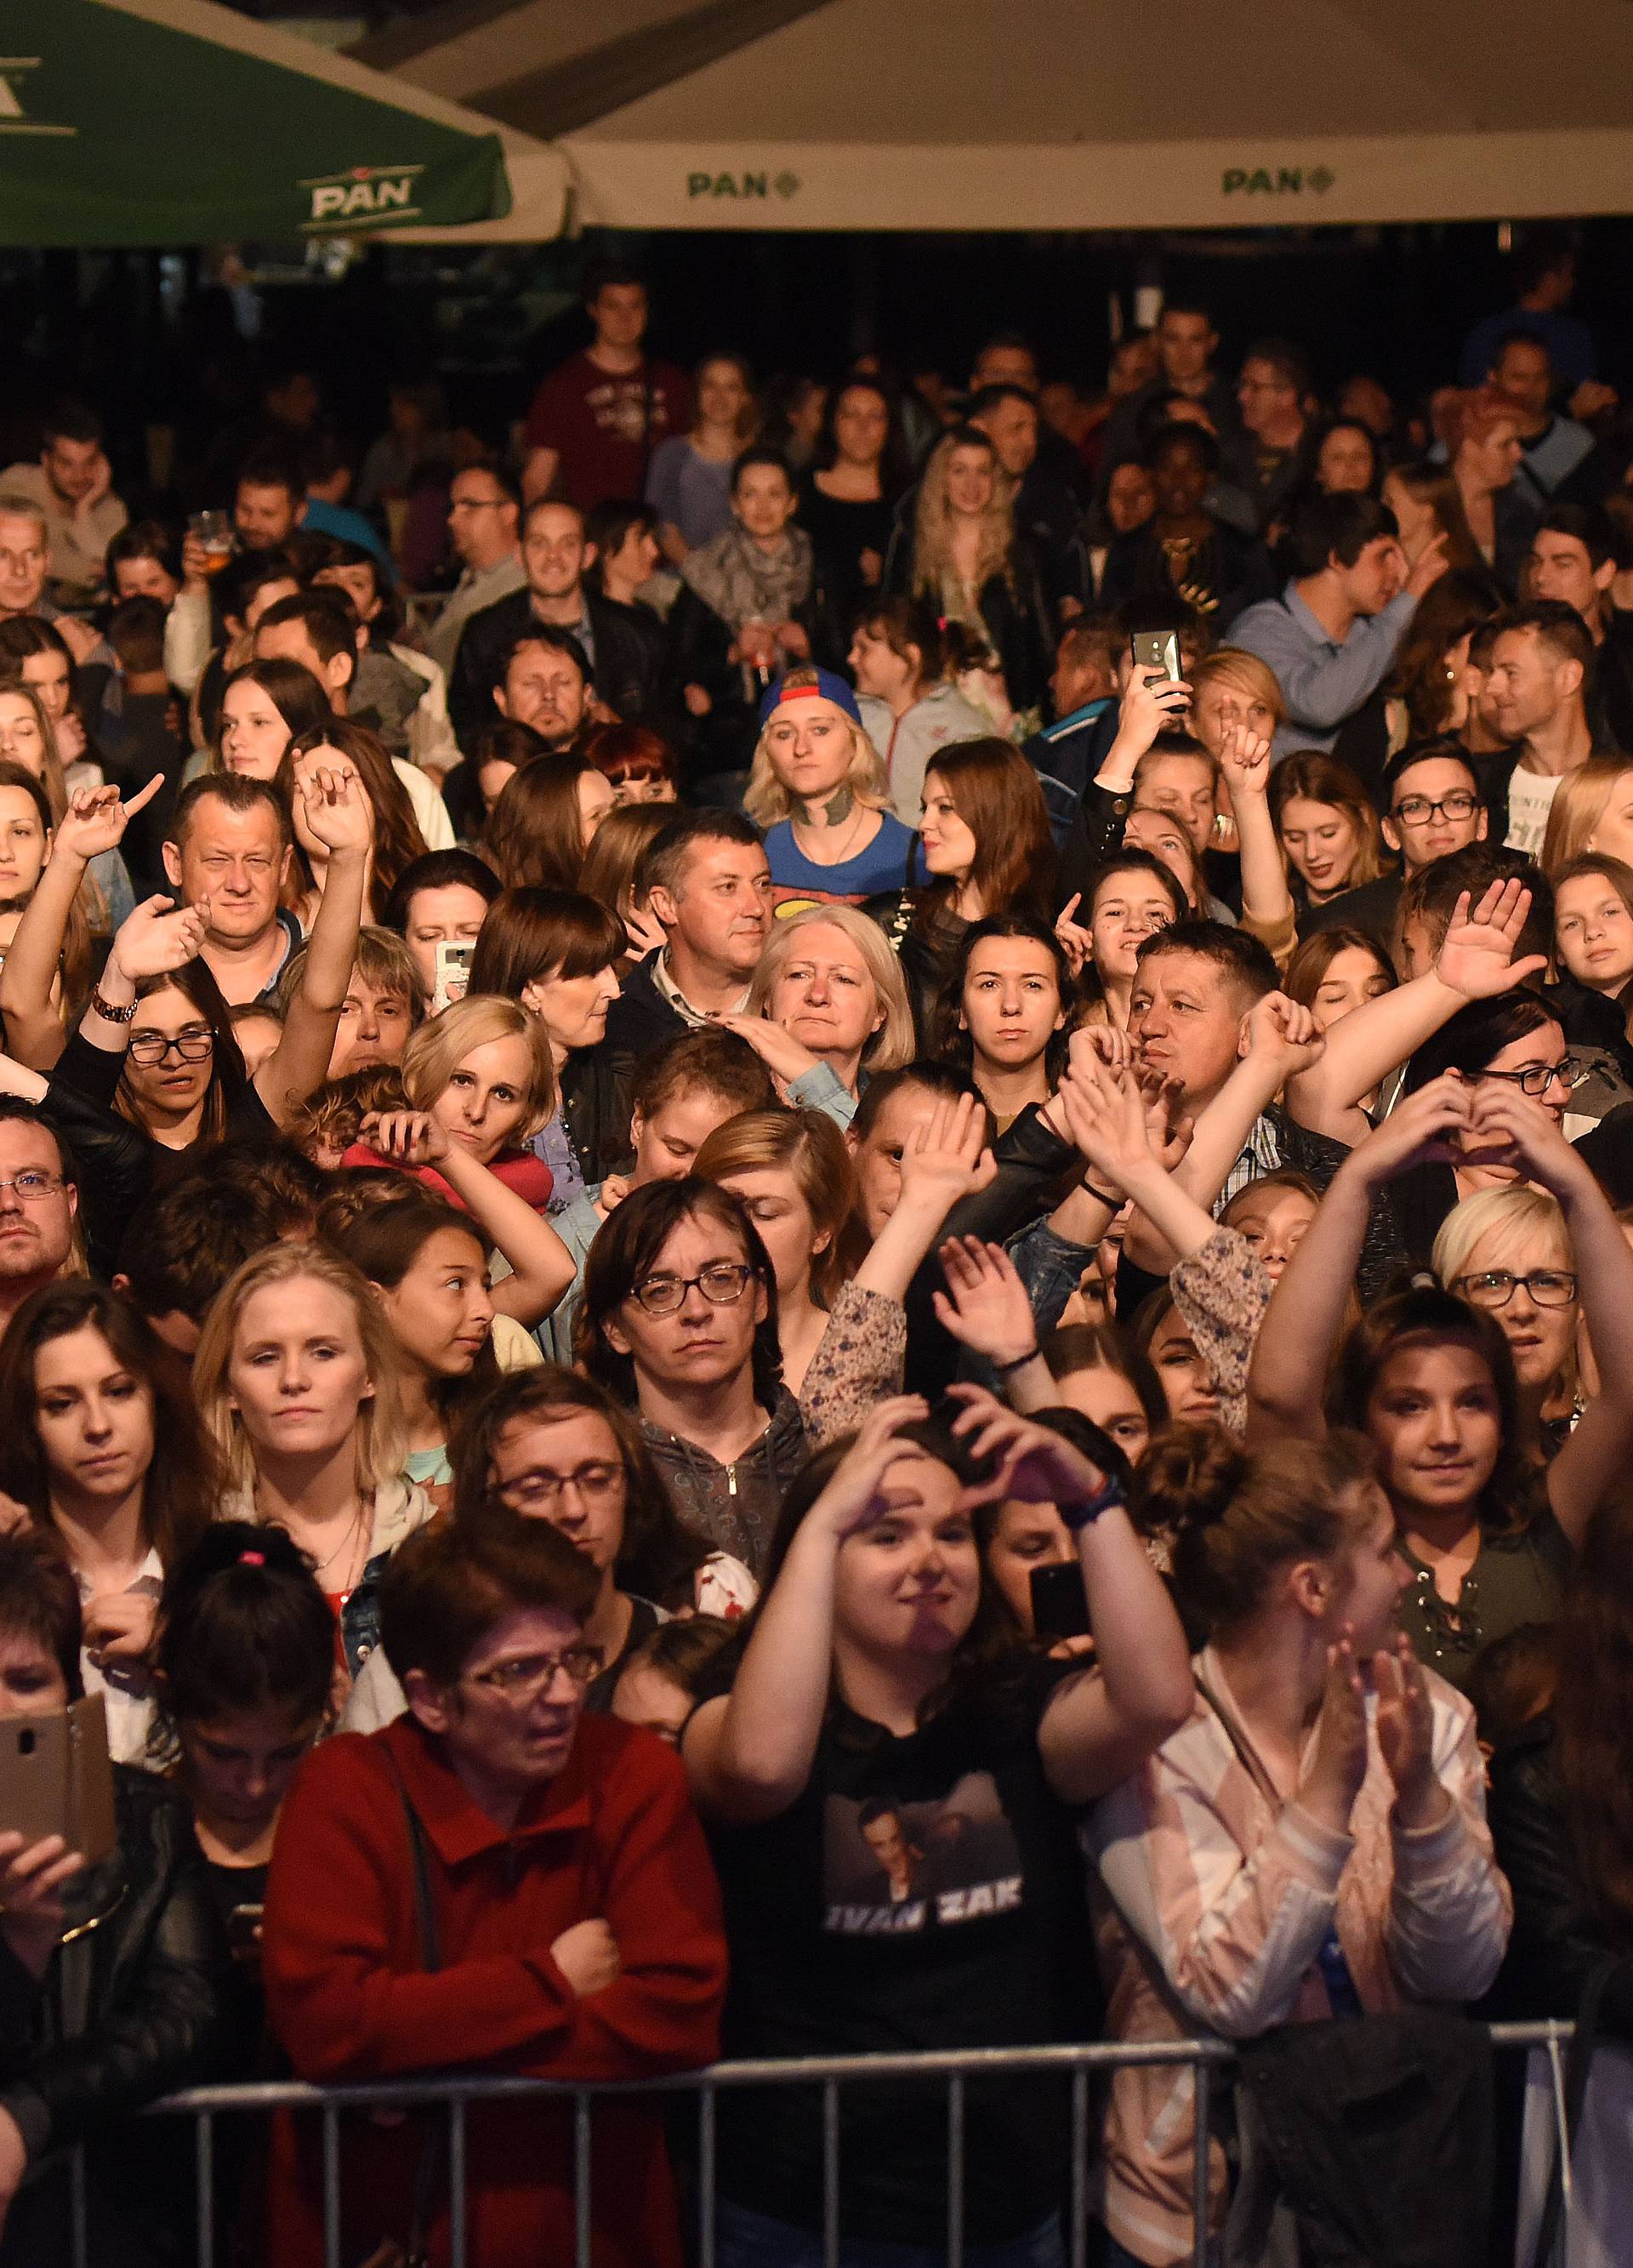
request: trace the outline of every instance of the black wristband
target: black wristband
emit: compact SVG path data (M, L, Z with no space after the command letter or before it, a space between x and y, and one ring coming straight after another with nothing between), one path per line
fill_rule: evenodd
M1114 1214L1122 1209L1123 1199L1113 1197L1097 1188L1085 1178L1081 1184L1085 1190Z
M1074 1536L1110 1508L1126 1506L1126 1498L1122 1488L1115 1479L1107 1479L1093 1495L1072 1504L1059 1504L1056 1507L1063 1523Z
M992 1365L995 1374L1000 1377L1006 1377L1040 1357L1040 1350L1036 1344L1027 1352L1009 1361Z

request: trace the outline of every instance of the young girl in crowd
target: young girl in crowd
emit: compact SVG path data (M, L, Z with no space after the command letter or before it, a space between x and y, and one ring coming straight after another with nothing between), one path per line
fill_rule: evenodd
M652 916L639 880L642 855L675 814L667 804L640 803L618 806L604 818L586 853L579 875L577 891L616 915L623 928L624 940L621 979L637 959L663 946L666 933Z
M428 850L412 806L382 743L371 733L342 718L291 740L280 767L276 782L292 812L296 848L296 908L305 929L312 932L327 887L334 847L327 828L314 820L313 787L327 777L349 776L357 782L368 821L365 899L369 919L383 924L386 909L400 875Z
M798 514L813 541L816 569L842 621L850 622L858 608L877 596L892 533L893 508L906 482L906 457L891 396L877 379L855 372L828 396L813 465L803 487Z
M1381 1300L1338 1343L1368 1214L1378 1194L1418 1158L1496 1158L1556 1197L1563 1214L1587 1328L1600 1345L1616 1345L1633 1331L1633 1260L1596 1179L1543 1108L1508 1082L1443 1074L1405 1101L1344 1160L1276 1288L1258 1336L1250 1380L1249 1441L1322 1440L1328 1420L1363 1431L1373 1441L1410 1579L1399 1611L1421 1659L1460 1683L1478 1650L1523 1623L1553 1619L1563 1582L1593 1514L1623 1474L1633 1441L1633 1381L1620 1364L1605 1372L1599 1394L1548 1463L1527 1480L1523 1461L1526 1440L1510 1344L1489 1311L1503 1285L1469 1280L1473 1301L1434 1286L1415 1286ZM1337 1361L1322 1404L1328 1361L1336 1345Z
M1246 1455L1214 1430L1185 1430L1157 1446L1136 1482L1144 1518L1172 1536L1175 1587L1183 1609L1206 1629L1189 1720L1093 1807L1086 1833L1109 2036L1136 2043L1208 2033L1247 2040L1280 2024L1479 1998L1496 1976L1508 1933L1511 1902L1485 1828L1483 1774L1470 1706L1411 1653L1394 1626L1406 1572L1397 1553L1395 1521L1366 1442L1349 1432ZM1104 2137L1110 2258L1161 2268L1192 2250L1194 2095L1188 2069L1152 2066L1115 2073ZM1209 2223L1218 2229L1226 2197L1223 2152L1210 2148Z
M880 761L862 725L855 696L843 679L828 671L805 669L788 672L768 689L760 707L761 728L742 807L766 831L766 853L778 899L859 901L915 880L913 834L894 813Z
M1611 857L1633 865L1633 764L1622 755L1594 755L1562 778L1552 806L1541 863L1550 880L1556 878L1570 864L1588 852Z
M1012 507L1012 484L999 467L991 438L978 426L959 423L944 435L929 456L919 484L911 559L904 586L929 605L938 619L976 631L997 652L1010 706L1018 713L1041 709L1053 664L1056 622L1031 535L1017 529ZM887 579L894 589L904 587L899 571Z
M732 466L753 438L758 420L752 375L746 363L733 354L710 355L697 366L694 384L696 419L689 433L672 435L655 447L646 477L645 500L657 514L662 556L679 568L690 550L719 538L731 526L730 491Z
M1028 1103L1046 1103L1065 1060L1066 1035L1078 1020L1075 991L1064 949L1052 932L1022 916L992 915L971 925L961 940L942 998L937 1057L940 1061L966 1062L1002 1133Z
M0 758L0 968L55 845L55 822L42 784L26 768ZM98 901L94 888L84 884L68 910L59 961L48 1005L52 1018L59 1024L78 1009L91 981L92 956L91 909ZM0 979L0 1013L7 1018L7 1051L25 1062L32 1060L27 1020L22 1009L8 1006ZM15 1038L11 1032L13 1020L18 1027ZM47 1043L56 1040L53 1030Z
M1618 1050L1629 1035L1629 1020L1633 1011L1633 867L1605 853L1583 853L1555 870L1555 942L1561 986L1573 1011L1571 1028L1585 1038L1593 1033ZM1582 994L1593 996L1593 1005L1581 1000ZM1580 1015L1585 1007L1591 1022Z
M614 792L603 772L585 755L552 752L521 764L492 806L482 846L505 888L529 887L576 891L585 857L603 819L613 807Z
M667 743L657 733L637 725L617 723L597 725L583 742L583 754L601 770L613 792L612 809L601 817L589 847L592 848L612 812L651 806L671 806L678 800L674 757Z
M379 1584L390 1552L433 1513L431 1500L404 1476L408 1450L402 1411L401 1359L380 1304L356 1267L317 1243L279 1243L247 1260L224 1285L208 1314L195 1360L192 1381L198 1410L226 1462L231 1486L224 1506L231 1516L283 1527L307 1558L335 1620L338 1656L354 1677L379 1639Z
M884 767L895 814L909 827L916 827L921 812L924 771L937 752L945 746L987 737L991 730L987 716L947 680L943 631L934 610L922 599L899 597L875 600L856 624L848 657L862 720Z
M1343 765L1326 755L1309 753L1291 755L1274 770L1269 796L1276 828L1301 907L1317 907L1377 879L1383 873L1384 857L1379 819L1362 783Z
M927 1405L912 1396L882 1403L854 1438L814 1460L784 1505L768 1587L731 1690L695 1712L681 1750L713 1841L735 1955L724 2035L727 2054L849 2054L891 2040L897 2049L1012 2044L1077 2036L1086 2021L1080 1877L1067 1810L1111 1789L1181 1722L1191 1700L1182 1633L1113 1484L1061 1431L1017 1417L969 1388L952 1439L927 1424ZM717 2239L723 2265L818 2257L823 2211L821 2122L807 2096L781 2088L724 2102ZM942 2256L947 2223L945 2093L895 2089L886 2126L864 2096L840 2095L840 2222L845 2238L919 2268ZM971 2244L1030 2246L1041 2263L1064 2257L1057 2216L1067 2159L1062 2100L1046 2081L967 2086L963 2225ZM1054 1503L1073 1531L1094 1627L1097 1674L988 1650L999 1608L983 1588L971 1514L1003 1496Z
M1290 999L1310 1010L1324 1032L1357 1008L1395 987L1399 981L1394 965L1372 932L1335 923L1319 931L1298 946L1287 968L1283 988Z
M300 664L275 659L247 663L228 674L224 686L218 727L209 757L193 769L234 773L271 781L276 780L291 740L323 732L335 722L327 693L313 674Z
M467 998L489 995L517 1001L538 1020L548 1039L556 1083L557 1108L532 1140L555 1179L551 1209L560 1211L592 1184L600 1182L628 1152L630 1061L606 1043L607 1012L617 995L626 939L617 916L589 895L561 889L519 888L504 890L488 912L471 966Z
M86 1281L63 1280L34 1292L15 1313L0 1346L0 1490L59 1538L76 1574L84 1619L85 1688L106 1695L111 1750L121 1762L140 1760L153 1704L147 1660L156 1602L165 1574L198 1539L215 1513L221 1476L189 1396L179 1388L161 1344L126 1301Z
M1065 952L1072 974L1094 995L1085 1011L1085 1020L1104 1021L1121 1032L1128 1027L1130 998L1139 946L1151 934L1192 912L1184 887L1172 866L1151 851L1133 848L1114 857L1094 871L1082 893L1069 900L1054 929ZM1079 907L1086 909L1086 920L1077 919Z

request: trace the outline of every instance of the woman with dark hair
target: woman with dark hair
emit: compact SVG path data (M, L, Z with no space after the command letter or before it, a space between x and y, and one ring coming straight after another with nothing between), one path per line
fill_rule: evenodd
M1362 781L1342 762L1318 751L1290 755L1272 772L1269 792L1270 807L1296 903L1302 909L1321 906L1350 890L1378 880L1384 871L1386 856L1378 814Z
M311 786L326 774L355 776L370 820L365 891L369 918L379 924L400 875L429 850L406 792L382 743L373 733L342 718L291 740L276 781L291 806L301 886L298 909L304 928L312 931L327 882L331 848L313 820Z
M731 526L731 472L734 462L754 438L757 419L753 376L746 362L736 354L717 353L699 363L695 378L695 416L691 431L663 440L652 454L647 475L645 501L658 516L661 553L673 567L680 567L691 551L720 537Z
M548 741L530 726L515 721L500 720L484 727L467 751L467 760L452 774L447 789L448 805L460 842L481 849L484 829L504 789L523 767L552 753Z
M26 688L38 703L48 731L54 756L65 772L75 767L74 786L92 784L96 775L74 652L55 623L37 615L18 615L0 621L0 682Z
M506 784L490 810L482 848L508 890L526 887L566 891L576 890L585 854L602 819L613 806L613 790L600 769L585 755L556 752L525 762Z
M943 630L931 607L920 598L899 597L874 600L857 618L848 658L856 685L861 719L885 767L895 814L911 828L918 824L925 768L942 747L990 736L989 718L948 681Z
M292 740L323 733L335 720L327 694L316 677L300 664L281 659L250 661L230 674L224 682L217 730L209 754L184 769L184 779L203 770L239 773L269 781L276 780Z
M1250 2041L1275 2027L1476 2000L1497 1973L1512 1911L1485 1821L1483 1774L1470 1705L1409 1650L1394 1621L1408 1572L1398 1556L1395 1521L1367 1442L1350 1432L1243 1453L1214 1428L1181 1427L1156 1444L1138 1478L1147 1521L1171 1538L1179 1609L1209 1639L1194 1660L1195 1697L1188 1722L1093 1807L1086 1827L1091 1903L1108 1993L1107 2036L1139 2045L1202 2035ZM1104 2132L1107 2257L1119 2268L1189 2258L1194 2242L1195 2102L1170 2071L1136 2065L1114 2075ZM1205 2208L1211 2235L1223 2224L1229 2182L1223 2150L1210 2143Z
M149 1742L149 1764L169 1772L188 1803L216 1904L234 1955L241 2043L248 2051L263 2029L259 1984L259 1925L277 1816L294 1772L329 1722L335 1656L334 1619L305 1557L280 1528L218 1520L168 1567L158 1602L152 1657L157 1714Z
M1052 930L1023 915L996 913L971 924L960 940L941 997L935 1057L966 1067L1003 1132L1028 1104L1046 1102L1064 1065L1067 1039L1078 1019L1078 999L1065 951Z
M492 993L517 1000L541 1022L548 1039L557 1084L557 1108L530 1145L549 1167L555 1182L551 1210L559 1211L583 1194L587 1184L600 1183L629 1152L632 1060L605 1040L607 1012L619 990L619 968L627 949L627 935L615 915L592 897L565 889L523 887L504 890L487 912L471 966L467 997Z
M503 887L489 865L472 852L457 849L430 852L411 863L399 876L385 904L379 925L402 936L420 971L429 998L436 994L439 981L438 948L449 946L474 946L489 909Z
M69 2152L85 2143L85 2257L129 2268L176 2268L195 2252L195 2233L182 2201L192 2194L192 2153L169 2122L136 2122L133 2115L166 2094L222 2077L233 2049L226 1955L185 1802L155 1774L114 1764L114 1849L89 1866L54 1837L36 1839L0 1824L0 1956L6 1970L7 2021L0 2120L0 2263L20 2268L65 2258L75 2212ZM73 1575L56 1550L37 1534L0 1535L0 1711L9 1719L53 1717L81 1697L82 1627Z
M1151 439L1144 456L1156 500L1155 514L1134 532L1116 537L1107 553L1098 600L1101 610L1179 597L1206 621L1216 640L1224 637L1235 617L1249 605L1273 595L1274 576L1263 546L1224 522L1206 508L1203 500L1218 475L1220 459L1217 443L1205 428L1189 420L1161 425Z
M1185 1719L1192 1697L1182 1631L1123 1509L1122 1459L1073 1412L1033 1424L968 1387L950 1437L916 1396L884 1402L853 1438L813 1459L791 1491L778 1526L769 1583L729 1695L703 1703L684 1731L681 1752L712 1838L735 1955L724 2035L728 2055L841 2055L874 2049L1004 2047L1091 2036L1081 1871L1070 1831L1073 1808L1110 1791ZM1070 2150L1064 2094L1045 2079L967 2085L962 2224L975 2257L1056 2267L1066 2257L1058 2217ZM887 2122L862 2097L840 2099L838 2218L848 2243L916 2268L944 2258L948 2207L946 2095L942 2086L894 2088ZM809 2095L791 2088L721 2103L718 2243L723 2268L819 2257L824 2214L822 2120ZM1006 1646L1000 1602L983 1584L971 1515L1003 1496L1054 1503L1073 1532L1094 1628L1098 1669L1088 1675Z
M0 1489L59 1537L76 1574L84 1613L86 1687L106 1693L112 1752L126 1762L143 1753L152 1704L145 1659L163 1574L191 1546L213 1517L223 1477L188 1395L179 1388L164 1346L127 1302L87 1281L62 1280L37 1291L18 1309L0 1345Z
M629 500L610 499L591 508L585 519L585 547L593 546L595 556L585 573L585 580L613 604L652 612L640 594L663 563L664 552L658 539L658 517L651 506Z
M878 379L857 372L829 394L812 466L802 485L798 518L811 537L819 574L842 621L850 621L856 609L878 594L892 529L893 509L906 483L906 453L891 397Z
M1152 852L1134 847L1112 855L1092 871L1080 895L1069 901L1054 929L1074 978L1090 992L1084 1020L1103 1021L1117 1030L1126 1031L1139 947L1148 937L1191 913L1186 891L1172 865ZM1086 909L1086 917L1077 917L1079 905Z
M1497 1285L1467 1302L1431 1283L1386 1297L1338 1344L1368 1219L1377 1197L1413 1162L1427 1158L1476 1172L1495 1152L1503 1167L1551 1189L1565 1214L1586 1324L1597 1344L1614 1347L1633 1335L1633 1259L1601 1189L1548 1109L1510 1080L1444 1071L1412 1094L1344 1160L1279 1282L1260 1330L1250 1376L1249 1440L1323 1439L1328 1422L1353 1426L1372 1440L1412 1579L1400 1612L1421 1658L1460 1684L1477 1651L1526 1622L1552 1620L1562 1585L1594 1511L1624 1476L1633 1446L1633 1377L1624 1364L1608 1366L1598 1394L1548 1465L1526 1476L1514 1366L1508 1342L1488 1307Z
M669 804L637 803L616 806L602 821L587 851L578 876L577 891L616 915L622 925L625 939L619 973L622 980L636 960L664 946L665 933L644 896L636 892L642 854L676 814Z
M1468 664L1472 638L1502 611L1504 601L1501 588L1485 570L1453 568L1444 574L1418 603L1397 653L1391 680L1390 748L1394 751L1415 742L1446 737L1466 740L1472 722Z
M922 1040L928 1036L934 1005L967 925L993 914L1020 914L1047 925L1055 918L1057 861L1044 799L1034 770L1011 742L990 737L943 748L925 775L921 843L929 884L869 900L864 909L883 926L901 960Z

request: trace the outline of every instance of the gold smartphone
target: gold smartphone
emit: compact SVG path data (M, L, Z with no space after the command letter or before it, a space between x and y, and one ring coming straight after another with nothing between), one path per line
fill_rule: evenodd
M92 1865L110 1854L116 1842L113 1781L103 1697L95 1693L50 1714L0 1717L0 1830L20 1832L28 1844L55 1834Z

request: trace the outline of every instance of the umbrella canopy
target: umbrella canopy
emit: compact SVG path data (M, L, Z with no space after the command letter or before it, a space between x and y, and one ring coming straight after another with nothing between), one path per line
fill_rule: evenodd
M526 174L530 234L555 235L563 217L565 176L560 159L469 112L203 0L6 0L0 74L0 242L17 245L114 247L180 246L230 239L401 232L498 223L510 232L513 204L510 165Z
M934 230L1163 228L1530 217L1633 211L1633 131L1626 122L1626 89L1633 80L1633 11L1625 0L1576 0L1568 13L1530 0L1173 0L1153 18L1093 0L729 0L682 9L667 0L455 0L365 46L393 69L538 136L563 136L582 223L637 227Z

